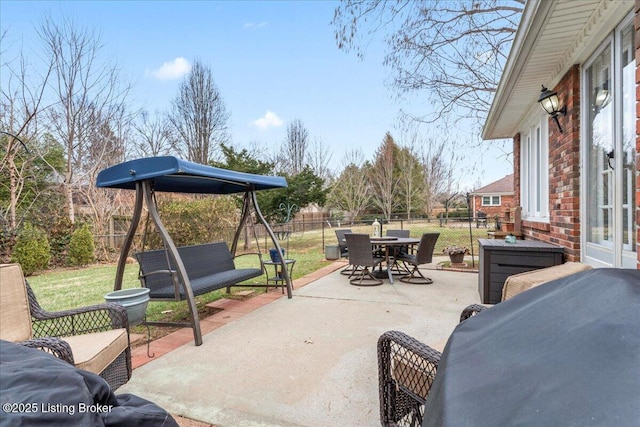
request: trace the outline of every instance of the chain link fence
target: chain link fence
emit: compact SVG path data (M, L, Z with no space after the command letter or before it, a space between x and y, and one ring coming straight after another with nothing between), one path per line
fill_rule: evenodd
M444 248L452 246L466 247L476 258L479 253L478 239L489 237L488 232L495 230L495 224L483 218L469 218L459 217L446 219L425 219L427 218L379 220L381 224L381 234L385 235L388 230L396 229L409 230L411 237L420 238L423 233L430 232L441 233L433 255L441 255ZM349 221L330 220L327 216L325 219L301 220L294 220L287 223L270 225L286 251L317 251L324 254L327 246L333 246L338 244L335 231L339 229L350 229L354 232L372 234L372 226L373 220ZM245 228L241 234L238 246L240 252L257 250L265 254L274 246L263 225L258 223ZM109 248L108 252L115 261L119 254L128 226L128 220L119 216L113 234L96 236L96 246ZM213 240L224 241L231 245L236 230L231 226L218 231ZM139 233L134 240L133 251L142 250L143 234Z

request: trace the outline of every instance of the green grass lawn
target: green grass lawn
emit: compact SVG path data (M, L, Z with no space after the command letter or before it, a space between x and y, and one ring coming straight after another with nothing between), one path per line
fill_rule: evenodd
M103 303L105 294L113 291L117 265L94 265L83 268L72 269L66 268L49 271L27 278L43 309L55 311ZM291 238L287 256L297 260L293 270L293 280L329 264L324 258L324 253L316 247L318 237L307 234L307 238ZM176 321L188 319L188 309L186 301L174 302L150 302L147 312L147 320L167 320ZM206 315L205 304L229 296L225 288L196 297L197 304L202 315ZM122 288L132 288L141 286L138 277L138 263L126 265ZM238 257L237 267L259 266L258 258L253 256ZM267 282L264 275L243 284L263 284ZM253 289L257 292L265 292L264 288L235 287L231 291ZM269 260L269 253L262 253L263 259ZM269 273L273 277L273 266L265 266L271 269ZM249 251L256 251L255 246Z
M68 268L49 271L27 278L43 308L50 311L54 311L102 303L105 295L113 290L116 268L116 264L110 265L94 265L83 268L72 269ZM296 263L293 272L293 279L299 278L331 263L325 259L322 244L322 229L292 234L289 241L286 257L296 259ZM439 255L444 247L456 244L469 245L469 228L443 228L434 223L417 222L404 225L411 230L411 236L418 238L425 232L435 231L441 233L434 254ZM151 302L147 311L147 319L152 320L169 320L176 321L188 318L188 309L185 301L179 302ZM140 287L137 262L126 266L122 288ZM196 297L199 309L206 316L205 304L229 296L224 289ZM238 257L237 267L257 266L257 257ZM337 244L334 229L325 229L324 234L325 244ZM268 248L273 246L263 240L260 243L263 259L269 259ZM370 226L351 226L353 232L370 233ZM486 229L473 229L474 239L486 236ZM245 283L266 284L266 275ZM256 245L254 241L247 252L256 252ZM258 292L265 292L264 288L253 288ZM236 287L235 290L248 290L246 287ZM287 247L285 242L282 247ZM387 228L395 228L391 225Z

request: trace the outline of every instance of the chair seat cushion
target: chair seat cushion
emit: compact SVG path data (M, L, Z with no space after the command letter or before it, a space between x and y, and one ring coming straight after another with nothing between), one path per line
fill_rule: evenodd
M75 366L80 369L99 374L115 360L129 346L129 342L126 329L122 328L107 331L66 337L60 337L70 345L74 358Z
M527 290L550 281L565 277L579 272L591 269L589 265L577 262L569 262L559 265L512 275L507 278L503 287L502 302L514 296Z
M413 393L425 401L434 380L435 372L430 372L416 360L409 358L400 356L396 354L392 359L392 365L391 376L396 381L397 385Z
M28 299L22 271L19 264L0 264L0 301L2 309L0 311L0 339L15 342L23 341L32 338L32 327L30 309L28 303Z

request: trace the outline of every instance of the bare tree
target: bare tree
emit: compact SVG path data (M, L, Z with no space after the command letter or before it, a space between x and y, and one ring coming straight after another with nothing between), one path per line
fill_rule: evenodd
M34 153L28 149L25 142L35 137L37 130L36 126L47 82L51 72L51 63L45 65L43 75L29 76L27 70L33 68L28 65L22 51L16 61L2 62L2 69L3 80L2 89L2 98L0 102L0 131L3 135L2 151L0 149L0 173L7 167L9 176L8 188L9 192L8 219L9 232L15 230L17 226L17 212L25 182L28 166L33 158ZM7 36L6 31L2 36L1 40L5 40ZM18 156L22 157L20 162L15 161ZM8 216L2 211L2 218Z
M378 33L384 33L388 49L384 62L392 71L392 84L401 94L416 91L426 91L430 94L437 113L428 117L413 117L420 120L432 121L453 112L458 116L481 118L485 117L516 31L525 0L426 0L409 2L384 0L345 0L335 10L333 21L338 47L346 51L355 50L360 58L365 54L363 38L371 38Z
M369 204L371 198L369 181L367 174L367 169L364 163L363 156L360 151L352 151L347 153L343 163L343 169L331 187L328 197L328 204L333 207L339 208L347 213L346 221L353 220L361 214Z
M169 118L177 136L177 148L185 154L188 160L198 163L205 164L214 158L214 151L218 145L228 141L228 121L230 117L218 88L214 82L211 69L196 59L189 74L180 86L179 93L173 101Z
M119 194L120 190L100 188L95 186L98 173L104 168L124 161L126 143L131 137L131 127L126 110L122 107L119 113L114 113L108 121L103 118L99 111L95 111L92 117L92 129L83 145L86 158L86 166L77 180L83 184L78 186L78 194L82 196L93 218L93 231L95 236L106 235L110 218L121 207L116 201L120 200ZM106 250L106 246L99 245L98 249Z
M308 149L309 143L309 133L300 119L294 119L287 127L287 131L286 138L283 143L277 164L279 164L282 171L291 175L298 175L304 168L307 164Z
M308 162L307 162L315 174L326 182L331 178L332 172L328 167L332 157L331 151L322 143L322 141L316 138L312 144L308 153Z
M56 103L48 110L49 122L53 134L65 146L67 161L64 179L64 187L67 203L67 211L71 222L75 222L74 194L80 186L86 185L87 172L94 163L88 145L92 139L96 124L96 117L102 123L109 123L123 111L123 105L130 87L122 83L117 66L111 65L98 57L102 47L99 35L87 29L80 29L67 19L57 23L51 18L47 18L39 29L39 34L45 45L45 51L51 55L53 66L53 88Z
M0 139L3 150L0 153L0 174L4 175L5 168L7 169L9 177L8 182L2 182L0 188L8 186L9 198L9 203L6 210L0 205L0 218L2 222L7 224L8 231L15 231L17 227L17 216L18 206L24 187L26 176L27 162L17 162L17 156L28 154L24 150L25 145L17 136L9 132L2 131L0 135Z
M445 199L452 194L457 193L457 182L453 176L455 157L452 153L448 159L446 148L449 144L446 137L429 139L426 144L421 144L424 149L422 155L423 174L425 181L424 192L425 210L427 215L431 216L434 207L440 200Z
M138 135L137 142L134 143L135 151L142 156L154 156L168 155L173 149L171 128L168 121L167 117L158 112L155 113L153 118L151 118L148 111L142 111L139 116L137 121L133 125Z
M398 205L398 198L399 176L396 170L396 166L398 147L390 133L387 132L382 142L381 146L377 150L374 163L369 173L373 204L380 208L385 218L389 219Z

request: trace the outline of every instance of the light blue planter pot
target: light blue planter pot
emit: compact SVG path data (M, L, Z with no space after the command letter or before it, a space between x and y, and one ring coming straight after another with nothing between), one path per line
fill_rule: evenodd
M117 303L125 307L128 317L129 325L134 326L141 323L145 316L147 306L150 299L149 295L150 289L146 288L133 288L131 289L124 289L108 293L104 297L107 302Z

